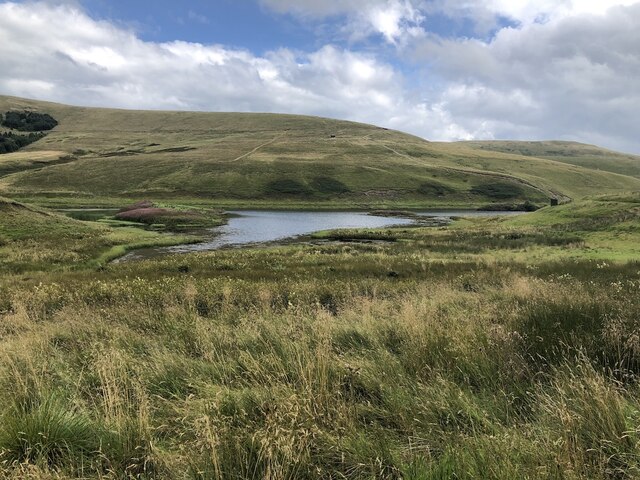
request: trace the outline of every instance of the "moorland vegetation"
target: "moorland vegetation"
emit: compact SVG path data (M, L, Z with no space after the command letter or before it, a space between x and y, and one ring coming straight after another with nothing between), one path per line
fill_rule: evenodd
M636 478L640 472L640 343L638 339L640 286L639 240L640 197L597 199L543 210L517 218L461 220L449 226L341 232L340 242L321 232L313 243L251 250L226 250L206 254L170 256L150 261L72 268L36 261L16 274L6 270L0 281L1 343L0 398L4 407L0 430L2 474L9 478L349 478L353 479L540 478L593 479ZM49 247L69 249L70 245L52 241ZM73 236L79 226L74 222L65 226Z
M45 105L59 124L47 137L0 162L1 190L26 202L0 198L0 477L11 479L364 479L524 479L611 480L640 478L640 196L636 177L526 155L430 144L374 127L300 117L265 117L279 125L272 132L259 116L208 116L220 122L205 133L201 114L183 114L185 132L177 132L169 113L102 111ZM446 205L547 201L550 196L574 201L519 216L457 219L449 225L319 232L306 241L287 245L165 256L138 262L110 263L132 247L193 241L183 222L225 221L211 205L237 204L344 208L357 198L370 205ZM113 206L111 213L56 212L43 206ZM228 176L241 175L247 185L233 201ZM301 148L319 126L326 128L326 138ZM143 126L126 136L118 128L128 121ZM93 115L92 131L80 130L81 121ZM8 99L12 107L34 106L27 100ZM150 192L157 192L152 203L134 203ZM323 164L323 176L305 174ZM326 159L309 158L315 147ZM155 137L150 126L168 129ZM234 160L226 171L221 166L224 158ZM226 152L211 160L214 147Z

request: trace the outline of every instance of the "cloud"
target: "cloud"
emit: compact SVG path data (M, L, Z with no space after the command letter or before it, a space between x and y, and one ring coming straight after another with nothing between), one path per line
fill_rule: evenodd
M343 21L342 30L351 41L362 41L373 35L379 35L388 42L395 45L403 45L412 37L421 36L424 32L422 25L425 19L422 12L423 0L327 0L320 2L313 0L260 0L263 5L279 13L289 13L305 19L322 19L340 15L346 17Z
M509 19L523 25L528 25L534 23L545 23L563 18L584 15L595 15L600 16L605 14L612 8L619 6L626 6L633 5L638 0L488 0L481 2L470 2L466 0L430 0L425 6L425 11L432 13L437 12L453 17L467 17L478 23L485 23L491 18L494 22L498 16Z
M556 19L579 15L604 15L610 9L617 6L628 6L634 4L638 0L491 0L485 3L485 8L498 14L506 16L525 23L530 23L542 19Z
M499 18L509 19L523 25L534 23L541 23L578 15L603 15L612 7L633 5L639 0L487 0L483 2L464 0L275 0L259 0L263 5L279 13L287 13L308 19L318 19L341 15L347 17L344 28L357 37L365 37L376 33L382 35L388 42L395 43L405 36L419 36L424 33L424 25L430 15L441 14L459 21L462 17L469 19L483 30L490 24L497 27Z
M384 61L371 50L364 52L329 44L309 53L285 48L258 56L247 50L178 41L159 43L143 41L132 31L105 21L97 21L73 4L45 3L20 4L7 2L0 4L0 93L82 105L132 108L225 111L260 111L318 115L365 122L402 130L433 140L478 139L572 139L640 153L637 126L640 122L640 38L640 4L601 9L582 7L579 13L499 28L491 39L443 38L425 32L407 36L399 26L409 15L401 9L387 20L383 15L376 26L368 20L371 30L385 36L379 41L406 42L392 63ZM363 2L308 2L310 14L318 16L334 15ZM406 3L371 0L367 13L372 15ZM413 73L403 69L410 51ZM269 0L285 8L286 0ZM505 14L507 6L493 9ZM304 0L294 4L304 8Z
M640 120L640 35L637 26L640 22L640 3L633 6L610 8L602 14L565 16L546 23L533 23L516 28L505 28L499 31L492 40L458 39L445 40L433 37L423 41L416 51L420 62L428 61L446 86L440 97L441 104L466 130L475 131L478 124L488 125L492 136L511 138L567 138L590 142L601 141L608 145L627 150L640 151L640 145L634 132Z
M156 43L143 41L132 32L103 21L95 21L80 9L66 5L2 3L0 7L0 92L4 93L81 105L152 109L177 109L227 111L263 111L319 115L360 121L404 129L426 137L446 132L442 113L415 103L404 91L402 75L389 65L368 54L354 52L333 46L325 46L310 54L284 49L257 56L248 51L179 41Z
M404 2L385 0L347 0L318 2L314 0L262 0L277 11L318 18L343 14L347 19L344 28L363 39L377 33L391 43L402 46L400 55L413 50L414 67L424 71L419 86L426 93L408 110L417 117L409 123L415 132L421 114L433 119L436 111L447 126L437 130L448 138L507 138L530 139L560 138L602 143L610 147L639 152L640 144L633 131L640 120L640 50L640 3L636 0L488 0L484 3L465 0L431 0ZM428 32L431 18L448 17L457 22L467 18L482 38L475 38L471 29L468 38L444 38Z
M411 0L403 3L409 4L414 10L460 12L464 11L477 12L483 10L522 21L539 18L543 16L571 16L579 14L604 14L609 9L616 6L628 6L634 4L637 0L486 0L482 2L475 2L467 0ZM261 0L262 4L280 13L293 13L298 15L320 17L358 12L371 8L377 8L395 3L389 0Z

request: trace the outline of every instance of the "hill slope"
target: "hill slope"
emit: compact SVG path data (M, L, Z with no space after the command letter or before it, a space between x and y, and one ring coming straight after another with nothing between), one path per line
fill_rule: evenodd
M319 204L338 206L392 206L480 205L490 202L519 202L527 199L545 204L549 197L579 197L591 194L640 189L640 179L568 164L554 160L483 150L470 145L431 143L411 135L363 124L313 117L271 114L134 111L74 107L10 97L0 97L0 112L11 110L33 110L52 115L60 124L46 137L16 153L0 156L0 192L15 199L42 196L91 198L104 197L197 199L222 203Z
M500 152L547 159L583 167L626 175L640 178L640 156L636 155L616 152L596 146L574 142L558 141L525 142L501 141L481 141L479 142L464 142L467 146L487 151Z
M75 220L60 214L0 197L0 274L17 273L26 271L70 269L90 265L98 265L124 253L128 249L156 245L169 245L189 241L184 237L172 236L132 227L112 228L105 224Z

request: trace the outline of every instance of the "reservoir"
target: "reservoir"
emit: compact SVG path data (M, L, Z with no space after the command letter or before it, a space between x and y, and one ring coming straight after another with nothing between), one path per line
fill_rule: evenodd
M169 254L208 251L222 248L246 246L275 242L310 234L318 231L348 228L379 228L411 225L416 223L416 217L378 216L364 212L346 211L321 212L315 211L269 211L243 210L227 212L231 215L227 224L210 230L211 237L203 242L195 244L143 249L130 252L118 261L136 260ZM520 212L440 211L416 212L417 217L427 217L448 218L456 216L479 216L510 215Z

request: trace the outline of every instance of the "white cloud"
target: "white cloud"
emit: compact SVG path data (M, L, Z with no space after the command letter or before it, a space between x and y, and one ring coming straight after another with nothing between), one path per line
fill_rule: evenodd
M427 60L446 86L440 98L444 107L467 131L474 131L479 124L489 125L490 136L513 138L562 138L593 142L597 139L610 146L640 152L640 145L635 132L640 120L640 32L640 3L632 6L609 9L603 14L591 15L592 9L585 7L580 10L590 15L565 16L546 23L533 23L516 28L503 28L491 41L430 38L422 42L417 54L421 61Z
M549 139L574 139L640 153L637 131L640 113L640 4L604 9L599 2L564 2L565 11L542 22L525 20L539 17L551 3L535 2L537 10L526 10L532 2L491 1L492 14L511 15L523 23L518 26L500 29L491 40L464 38L445 39L425 33L417 26L423 15L419 2L382 0L358 1L263 0L284 11L295 8L317 17L347 13L350 22L359 22L362 35L376 33L414 53L414 67L423 69L417 77L406 78L398 66L382 61L375 55L329 45L308 53L284 49L257 56L246 50L178 41L159 43L143 41L133 32L104 21L95 21L76 6L47 3L0 3L0 93L44 99L82 105L134 108L228 111L263 111L319 115L359 121L400 129L433 140L485 138ZM471 2L444 0L429 5L442 11ZM362 6L367 17L358 17L357 6Z
M618 6L630 6L639 0L491 0L481 1L459 0L287 0L260 0L262 4L279 13L288 13L309 18L321 18L337 15L345 15L368 20L369 26L386 36L385 32L392 33L404 24L421 25L429 13L442 13L454 17L466 16L477 22L485 22L488 16L501 16L526 24L546 21L584 14L593 15L603 15L611 8Z
M584 14L595 15L603 15L611 8L617 6L626 6L634 4L638 0L491 0L485 4L488 9L502 15L527 23L543 18L555 19Z
M390 43L396 44L400 41L406 42L409 37L421 36L424 32L421 26L425 18L415 6L406 0L402 2L395 0L382 5L371 7L360 15L364 21L369 23L374 31L380 34Z
M403 90L403 77L390 66L370 55L328 46L303 54L284 49L258 57L247 51L180 41L157 43L142 41L132 32L90 18L76 7L60 5L0 3L0 92L82 105L132 108L234 111L272 111L330 116L402 128L424 136L435 136L442 128L442 115L423 106L416 107ZM419 119L408 113L419 107Z
M347 17L343 29L347 36L353 41L363 40L375 34L380 35L389 43L398 45L406 43L409 39L423 34L422 24L425 19L421 9L425 0L326 0L322 1L312 0L261 0L262 4L280 13L290 13L305 18L319 19L337 15L343 15Z
M476 2L465 0L430 0L425 7L426 11L444 13L452 17L467 17L478 23L488 23L492 18L495 23L496 17L504 17L525 25L533 23L544 23L568 17L572 17L580 15L605 15L612 7L633 5L638 0L488 0L481 2Z

